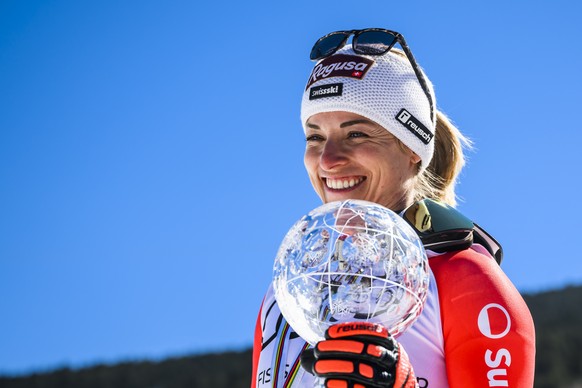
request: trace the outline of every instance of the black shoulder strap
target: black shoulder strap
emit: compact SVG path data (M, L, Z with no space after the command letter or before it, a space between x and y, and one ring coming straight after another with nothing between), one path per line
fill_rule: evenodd
M477 243L485 247L492 256L493 256L499 265L503 258L503 250L500 244L488 233L478 225L474 222L473 238L475 243Z
M404 211L403 218L415 229L426 249L441 253L465 249L469 248L474 243L482 244L500 265L503 254L500 244L483 229L451 206L429 199L424 199L415 203Z

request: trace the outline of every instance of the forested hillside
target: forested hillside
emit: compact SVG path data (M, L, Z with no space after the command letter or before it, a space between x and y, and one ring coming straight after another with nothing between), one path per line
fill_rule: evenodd
M0 388L133 388L192 388L197 387L228 388L249 388L251 377L251 368L252 350L240 352L232 352L175 358L168 359L160 362L129 362L112 365L99 365L78 370L61 369L48 373L39 374L16 378L0 378Z
M582 285L533 295L523 295L533 316L536 327L536 388L582 388Z
M158 362L129 362L112 365L101 365L75 370L61 369L50 372L16 377L0 377L0 388L170 388L230 388L249 387L251 376L251 349L240 352L231 352L172 358ZM536 388L582 388L582 308L582 285L563 289L535 294L526 294L524 297L532 313L536 326Z

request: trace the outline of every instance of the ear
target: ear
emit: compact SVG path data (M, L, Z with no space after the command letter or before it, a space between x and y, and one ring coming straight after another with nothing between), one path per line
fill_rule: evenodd
M417 154L412 151L410 151L410 156L412 164L416 164L420 163L421 159Z

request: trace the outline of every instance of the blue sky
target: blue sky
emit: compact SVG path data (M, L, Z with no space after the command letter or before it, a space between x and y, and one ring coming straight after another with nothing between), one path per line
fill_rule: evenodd
M299 118L299 102L311 65L308 54L314 40L333 30L383 26L401 32L436 87L437 103L476 144L457 190L463 199L458 208L498 238L506 250L503 267L520 291L531 292L582 283L581 255L575 243L582 213L579 199L582 131L579 116L582 93L582 27L578 21L582 6L577 1L412 1L404 2L292 1L209 2L177 1L4 1L0 2L0 373L22 373L32 370L232 349L250 347L256 314L271 276L273 258L286 231L302 215L320 204L307 179L302 162L304 141Z

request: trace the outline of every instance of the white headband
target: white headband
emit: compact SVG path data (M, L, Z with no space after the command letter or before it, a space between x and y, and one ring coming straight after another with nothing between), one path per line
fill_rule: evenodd
M435 123L431 119L429 102L408 59L391 51L381 56L364 56L355 54L350 46L346 45L332 56L323 59L316 64L310 76L303 96L301 108L301 120L305 131L307 119L318 113L336 111L345 111L361 115L377 123L390 132L421 158L421 171L427 167L433 155L434 145ZM425 77L435 105L436 101L431 82Z

